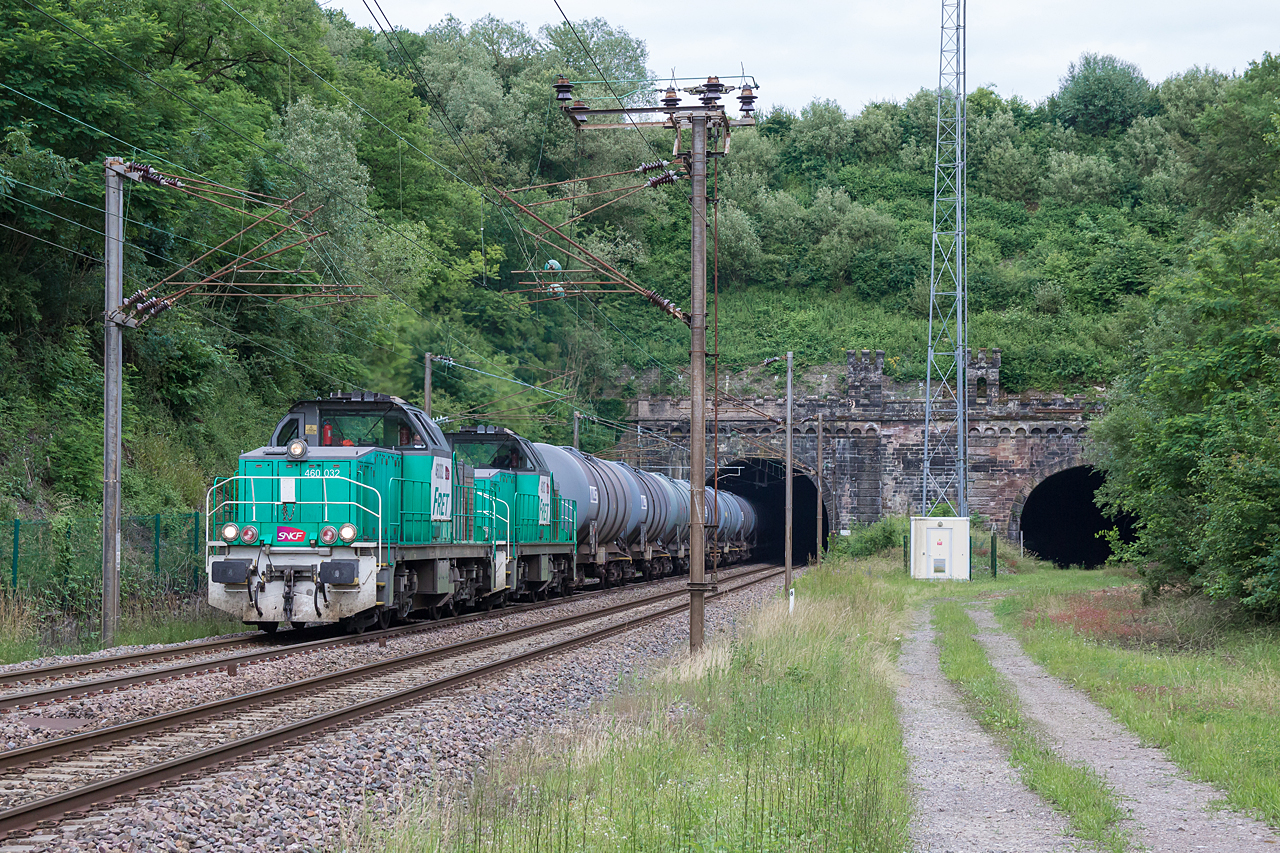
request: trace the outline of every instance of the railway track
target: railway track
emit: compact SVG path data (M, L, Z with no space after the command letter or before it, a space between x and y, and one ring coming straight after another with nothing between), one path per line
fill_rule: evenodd
M676 578L669 577L620 587L583 592L569 597L509 606L500 609L401 625L378 631L291 642L276 635L256 635L222 638L174 648L127 654L0 673L0 687L18 688L0 693L0 713L10 709L23 710L75 697L121 690L131 686L208 673L270 660L344 646L384 642L389 639L477 621L583 601L671 581ZM242 648L250 649L236 654L221 654ZM79 680L79 674L98 676Z
M164 714L0 754L0 838L22 838L30 829L53 826L66 817L79 817L136 793L149 793L154 786L197 777L203 771L284 746L293 746L334 726L375 716L519 665L601 639L685 610L688 602L666 603L687 593L680 589L500 633L401 655ZM756 566L722 579L741 582L718 593L715 598L780 575L777 566Z

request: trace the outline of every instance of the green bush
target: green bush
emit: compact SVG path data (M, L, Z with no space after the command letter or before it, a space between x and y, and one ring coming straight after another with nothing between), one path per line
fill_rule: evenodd
M833 553L853 557L869 557L889 549L901 549L903 538L910 533L910 522L906 516L890 516L863 527L855 528L849 536L840 536L832 537L831 549Z

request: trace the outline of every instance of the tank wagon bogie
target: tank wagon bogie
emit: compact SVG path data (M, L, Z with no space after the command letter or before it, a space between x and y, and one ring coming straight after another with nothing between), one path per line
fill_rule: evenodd
M447 435L420 410L393 396L344 393L295 405L275 429L270 445L242 454L236 476L216 481L208 496L207 572L211 605L271 631L280 623L339 622L354 631L414 614L431 616L465 607L489 607L515 597L528 599L687 571L691 484L563 447L532 443L508 430L475 426ZM755 511L744 498L707 488L708 564L736 562L749 556L755 544Z

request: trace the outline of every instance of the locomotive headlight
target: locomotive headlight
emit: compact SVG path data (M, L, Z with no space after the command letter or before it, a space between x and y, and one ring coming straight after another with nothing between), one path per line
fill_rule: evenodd
M307 455L308 447L307 442L301 438L294 438L286 445L286 454L289 459L296 460L304 459Z
M230 522L223 525L221 529L221 538L228 543L235 541L239 537L240 531L238 526L234 522Z
M252 525L246 525L241 532L241 539L245 544L250 545L254 544L257 541L259 533L258 529Z
M341 525L339 529L338 534L342 541L349 544L356 539L358 532L356 526L352 523L348 522Z
M321 529L319 537L321 542L325 545L332 545L338 540L338 533L337 529L330 525L326 525Z

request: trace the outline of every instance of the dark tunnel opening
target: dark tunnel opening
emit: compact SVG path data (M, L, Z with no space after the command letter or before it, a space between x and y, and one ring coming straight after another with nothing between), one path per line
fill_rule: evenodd
M1104 475L1088 466L1081 466L1053 474L1040 483L1029 495L1023 507L1020 527L1025 548L1059 566L1081 565L1092 568L1102 565L1111 554L1110 545L1097 535L1104 530L1117 528L1123 542L1133 541L1133 520L1126 516L1110 518L1093 502L1095 494L1105 481Z
M759 519L758 539L758 559L782 562L785 548L785 468L775 460L747 458L721 467L718 486L745 498L754 503ZM793 473L793 538L792 565L803 566L816 555L818 542L817 525L818 493L812 479L801 473ZM823 506L822 541L826 542L830 532L829 508Z

